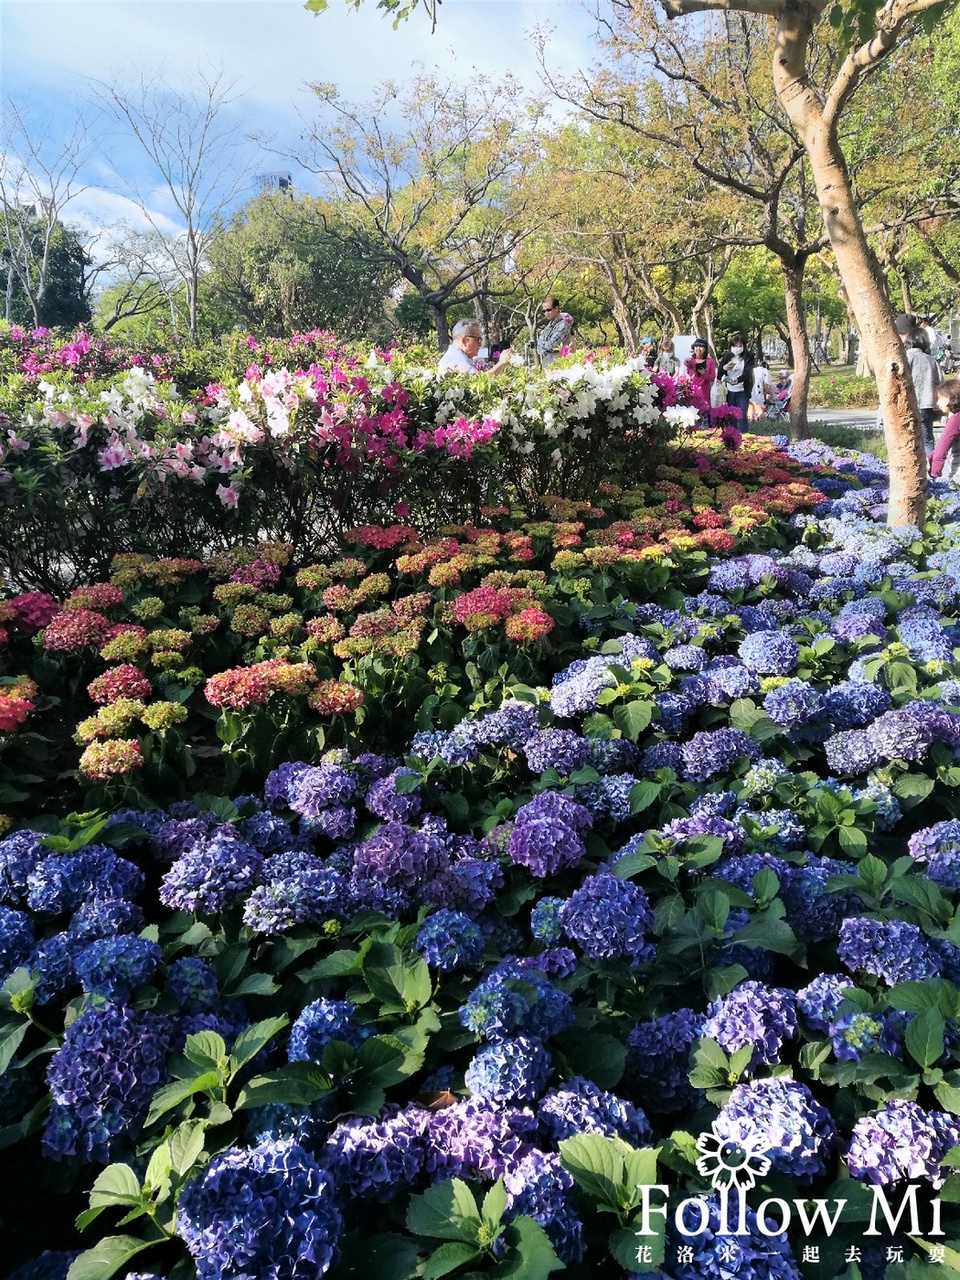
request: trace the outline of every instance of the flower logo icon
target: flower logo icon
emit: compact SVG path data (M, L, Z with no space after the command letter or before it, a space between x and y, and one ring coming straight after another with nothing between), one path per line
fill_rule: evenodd
M701 1175L709 1178L712 1189L735 1188L746 1190L753 1187L758 1179L768 1172L771 1162L766 1153L769 1149L765 1136L758 1130L745 1126L737 1137L716 1133L716 1123L711 1133L701 1133L697 1140L697 1148L702 1154L697 1161L697 1169Z

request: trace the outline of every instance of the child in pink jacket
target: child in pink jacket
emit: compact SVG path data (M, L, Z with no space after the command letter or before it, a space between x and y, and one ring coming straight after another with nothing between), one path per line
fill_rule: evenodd
M945 479L960 480L960 379L951 379L942 383L937 390L937 401L942 412L947 415L943 430L929 459L930 475L936 477L943 475Z

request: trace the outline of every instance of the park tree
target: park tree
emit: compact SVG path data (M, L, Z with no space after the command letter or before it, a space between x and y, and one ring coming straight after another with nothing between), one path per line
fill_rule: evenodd
M36 326L74 324L89 317L82 285L84 277L84 249L80 233L63 222L71 202L85 189L79 174L97 146L95 117L78 106L70 132L56 132L49 123L25 105L7 99L0 111L0 249L5 279L5 319L24 319Z
M810 164L822 219L866 354L877 381L890 468L889 522L893 525L924 523L926 493L926 463L916 398L883 274L864 229L840 136L843 114L858 87L898 46L914 35L924 15L931 21L957 6L948 0L888 0L880 5L871 0L680 0L662 0L667 17L677 18L714 11L733 10L764 15L773 28L772 81L776 102L794 128ZM812 58L816 29L829 21L846 52L818 84Z
M148 166L140 178L122 182L137 205L148 228L155 257L163 260L182 284L185 294L187 327L192 338L198 333L198 302L202 269L208 250L221 231L243 185L248 181L239 127L230 110L236 99L236 84L226 80L221 71L198 69L188 85L178 86L158 75L152 78L141 72L108 82L90 81L94 95L121 132L136 142ZM172 216L158 207L158 188L168 197Z
M279 191L260 194L238 209L209 251L208 286L236 321L258 332L284 335L313 328L330 328L351 339L385 334L385 302L389 289L399 279L378 254L372 260L364 254L365 242L353 243L339 223L336 211L323 201Z
M334 233L372 262L380 263L418 292L431 313L441 348L449 341L448 314L452 308L475 305L478 315L489 314L498 300L512 295L517 283L511 272L519 245L535 229L524 185L524 171L535 161L541 108L524 100L518 81L509 77L500 85L478 76L468 88L420 69L406 85L384 82L371 101L357 106L344 101L330 85L314 85L322 115L309 129L298 161L322 180L324 197L337 207Z

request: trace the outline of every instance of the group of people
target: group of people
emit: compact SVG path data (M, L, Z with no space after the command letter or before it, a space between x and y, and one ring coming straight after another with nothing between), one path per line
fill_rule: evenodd
M470 374L481 369L496 376L510 363L514 353L513 346L508 346L501 351L495 363L489 364L480 361L479 354L482 343L482 330L479 321L467 319L457 322L453 327L450 344L438 363L438 372L452 371ZM573 317L562 309L555 295L547 295L540 305L542 323L538 331L535 345L539 364L543 367L549 366L570 343L573 326Z
M706 339L699 337L694 340L690 357L684 362L684 373L698 388L705 404L713 404L715 383L721 383L726 403L738 409L744 422L764 416L773 405L782 413L788 405L792 388L792 380L787 369L781 369L775 382L766 364L755 362L740 333L733 333L728 340L728 346L717 362L710 356Z

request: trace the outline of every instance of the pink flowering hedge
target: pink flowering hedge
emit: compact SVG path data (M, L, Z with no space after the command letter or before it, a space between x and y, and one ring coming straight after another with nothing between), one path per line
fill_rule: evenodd
M543 373L511 368L504 377L440 375L420 355L346 347L329 334L308 334L282 343L235 337L221 347L134 353L81 333L66 341L0 326L0 567L12 585L62 593L77 583L106 577L114 551L201 558L258 539L291 542L303 560L342 544L345 530L367 522L389 523L399 516L425 532L452 520L477 519L483 506L520 502L531 514L540 511L546 494L587 499L610 474L632 483L652 474L669 440L698 419L688 388L627 365L588 361Z

